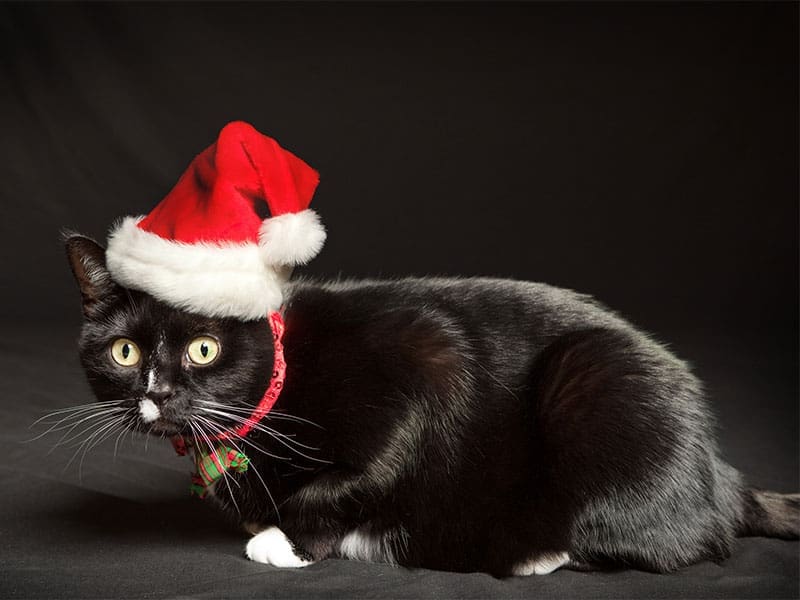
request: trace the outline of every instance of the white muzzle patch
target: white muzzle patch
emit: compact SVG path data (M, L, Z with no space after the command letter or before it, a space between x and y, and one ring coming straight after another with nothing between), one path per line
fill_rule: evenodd
M151 400L146 398L141 400L139 404L140 415L145 423L150 423L158 419L161 415L160 410L156 404Z

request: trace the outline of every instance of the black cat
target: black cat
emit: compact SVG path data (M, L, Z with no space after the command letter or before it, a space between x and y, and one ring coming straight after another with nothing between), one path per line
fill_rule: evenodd
M737 534L798 538L800 497L745 488L738 473L719 458L709 411L699 383L684 364L657 343L586 296L542 284L490 279L409 279L395 281L292 282L284 292L286 383L273 410L245 437L230 437L230 445L250 460L244 472L229 471L211 487L209 497L255 534L246 548L251 560L293 568L334 556L456 571L485 571L498 576L546 573L561 567L627 566L664 573L701 560L727 558ZM214 447L216 437L241 425L262 397L273 373L274 354L270 322L207 318L174 309L145 294L117 286L106 269L104 250L88 238L74 235L65 240L69 258L82 293L85 318L79 349L90 384L105 410L129 428L189 440L194 452Z

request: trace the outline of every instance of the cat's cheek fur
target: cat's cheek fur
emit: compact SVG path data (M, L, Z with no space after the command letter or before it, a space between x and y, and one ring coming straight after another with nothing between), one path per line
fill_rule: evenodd
M293 545L284 533L278 527L271 527L251 538L246 547L246 556L253 561L281 568L301 568L314 563L297 555Z

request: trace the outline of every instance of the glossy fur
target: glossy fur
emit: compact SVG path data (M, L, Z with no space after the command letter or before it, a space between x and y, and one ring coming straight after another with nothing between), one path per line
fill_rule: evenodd
M320 283L299 280L288 288L285 303L287 381L273 413L242 444L254 467L215 487L214 499L228 514L257 531L279 525L301 559L318 560L337 555L452 571L484 571L499 576L534 572L533 565L567 553L571 568L630 566L663 573L704 559L719 560L729 555L736 534L798 537L798 497L745 489L737 472L718 457L711 418L700 385L687 366L654 341L586 296L542 284L490 279L409 279L405 280ZM268 322L203 318L173 309L145 295L119 288L106 276L102 249L84 237L67 239L68 254L83 295L86 318L80 342L82 361L97 397L131 407L147 396L160 406L162 418L147 425L132 409L128 425L161 434L197 434L188 421L210 433L237 424L222 414L244 415L260 399L271 374L272 352ZM218 337L223 352L209 367L196 367L186 362L185 345L200 333ZM110 360L109 345L118 337L128 337L141 346L144 358L140 368L121 368ZM146 392L151 370L156 383Z

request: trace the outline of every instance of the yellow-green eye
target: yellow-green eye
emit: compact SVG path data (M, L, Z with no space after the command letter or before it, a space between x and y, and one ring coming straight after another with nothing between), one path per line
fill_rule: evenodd
M122 366L128 367L137 365L140 361L141 355L139 348L133 341L125 338L121 338L114 341L111 348L111 355L115 362Z
M197 365L207 365L214 361L219 354L220 349L219 344L214 338L207 336L201 336L191 341L187 348L187 354L191 362Z

